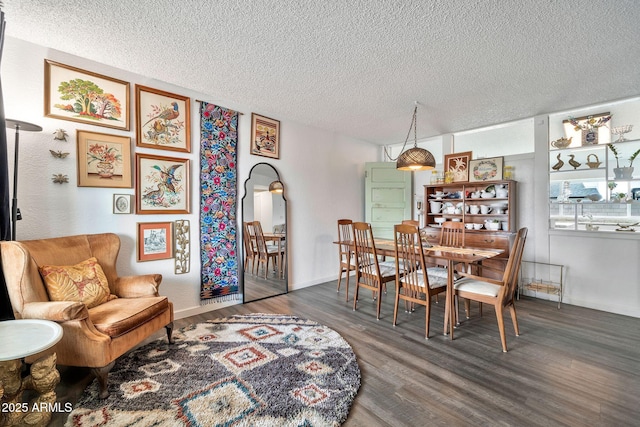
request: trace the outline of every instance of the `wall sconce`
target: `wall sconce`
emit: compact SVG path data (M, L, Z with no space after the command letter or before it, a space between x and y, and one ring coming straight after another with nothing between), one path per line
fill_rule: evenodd
M284 189L283 184L281 181L273 181L269 186L269 191L273 193L283 193Z

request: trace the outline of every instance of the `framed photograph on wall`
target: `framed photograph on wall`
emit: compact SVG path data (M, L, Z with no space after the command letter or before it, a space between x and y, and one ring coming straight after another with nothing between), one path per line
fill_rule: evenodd
M135 85L136 97L136 146L184 152L191 152L190 125L190 98L140 85Z
M469 181L469 163L472 157L472 152L466 152L447 154L444 157L444 171L452 173L453 182L465 182Z
M190 210L189 196L190 192L190 182L189 159L168 157L136 153L136 214L188 214Z
M495 157L493 158L489 158L470 160L469 165L469 182L496 181L502 180L503 174L503 157Z
M133 196L129 194L113 194L113 214L129 214L133 213Z
M252 113L251 140L251 154L278 159L279 159L280 127L280 123L279 121Z
M137 223L137 261L142 262L155 260L168 259L173 257L173 234L172 222L151 222L147 223Z
M78 130L77 136L78 187L99 187L132 188L131 144L131 138L129 137Z
M130 130L129 115L129 103L130 83L45 59L44 84L44 115L48 117L125 130Z

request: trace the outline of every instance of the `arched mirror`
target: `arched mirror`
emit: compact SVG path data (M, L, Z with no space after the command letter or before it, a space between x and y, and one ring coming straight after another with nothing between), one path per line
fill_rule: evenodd
M275 168L267 163L258 163L252 167L244 186L245 191L242 200L242 242L243 250L242 254L243 278L243 302L249 302L282 294L288 292L287 245L287 207L284 184Z

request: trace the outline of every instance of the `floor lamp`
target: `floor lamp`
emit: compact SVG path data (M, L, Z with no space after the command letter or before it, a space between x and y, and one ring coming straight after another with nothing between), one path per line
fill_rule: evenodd
M11 219L12 223L11 232L11 240L16 240L16 223L18 219L21 219L21 215L17 203L17 192L18 170L19 142L19 130L34 132L38 132L42 131L42 127L26 122L10 119L5 119L7 128L12 127L15 129L15 141L14 164L14 169L12 203Z

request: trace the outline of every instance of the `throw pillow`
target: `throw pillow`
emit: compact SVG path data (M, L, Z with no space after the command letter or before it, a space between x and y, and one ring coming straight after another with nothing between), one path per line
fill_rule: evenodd
M107 279L96 258L93 257L76 265L70 266L62 266L44 265L39 268L41 274L44 280L47 291L51 300L56 301L66 301L83 302L89 309L112 299L110 293Z

